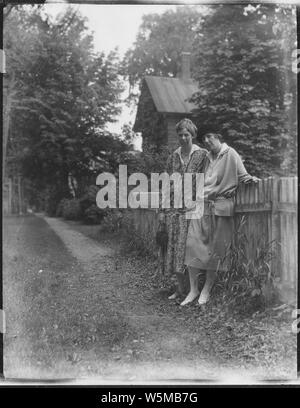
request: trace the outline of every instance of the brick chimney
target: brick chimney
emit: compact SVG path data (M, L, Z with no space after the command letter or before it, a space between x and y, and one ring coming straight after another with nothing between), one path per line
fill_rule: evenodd
M191 78L190 65L191 53L189 52L182 52L181 57L182 57L181 66L181 78L184 80L190 80Z

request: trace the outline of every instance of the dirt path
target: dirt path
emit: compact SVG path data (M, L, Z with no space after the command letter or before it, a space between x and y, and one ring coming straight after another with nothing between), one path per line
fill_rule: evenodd
M180 327L173 322L173 317L168 314L166 310L160 310L160 302L157 302L157 293L152 293L147 289L147 285L141 286L131 280L130 274L124 273L115 262L115 254L112 248L107 247L71 229L61 220L45 217L45 219L51 227L62 240L73 256L79 260L83 267L80 277L81 286L78 290L86 290L90 293L92 287L97 290L97 298L101 303L102 315L101 313L102 341L106 338L109 346L107 358L113 361L119 361L117 370L126 361L143 362L149 364L147 370L153 371L152 375L165 377L165 375L180 379L182 375L182 369L186 368L187 379L191 375L196 378L200 375L204 378L215 378L214 369L219 362L214 361L213 355L207 353L207 348L195 347L195 343L209 345L209 340L204 331L202 337L196 339L189 325L185 324L185 317L179 313L176 317L180 323ZM169 305L174 308L174 303ZM132 371L131 377L135 377ZM153 366L158 364L159 368Z
M155 274L139 260L119 254L117 250L106 242L98 242L85 236L60 219L33 217L11 218L6 221L4 292L8 327L5 343L5 374L10 377L60 378L97 377L103 381L124 381L141 382L146 381L195 379L202 380L245 378L251 376L264 378L274 372L273 362L263 358L261 352L267 355L269 351L264 348L264 340L259 340L262 332L268 332L268 323L262 323L258 331L251 329L252 322L240 322L236 327L221 320L215 310L199 310L196 305L180 308L176 303L168 301L166 290L155 284ZM286 356L291 350L291 341L285 342L287 334L275 328L275 343L285 344L287 350L281 349L275 350L279 357L273 361L280 378L291 377L293 355L288 362ZM258 349L256 354L249 351L254 343Z

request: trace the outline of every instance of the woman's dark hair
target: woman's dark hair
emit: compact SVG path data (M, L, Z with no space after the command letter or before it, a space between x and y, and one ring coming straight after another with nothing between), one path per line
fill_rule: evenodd
M225 141L224 140L224 138L222 134L215 132L208 132L210 133L206 133L203 137L203 139L204 141L206 137L208 138L212 136L213 136L219 140L221 142Z
M185 129L191 134L193 138L196 138L197 134L197 128L195 124L189 119L187 118L185 118L178 122L175 127L177 133L182 130Z

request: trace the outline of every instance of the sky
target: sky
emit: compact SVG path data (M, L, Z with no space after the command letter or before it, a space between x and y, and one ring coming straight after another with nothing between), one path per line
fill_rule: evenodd
M116 47L118 47L119 54L122 58L128 48L132 46L134 42L144 14L157 13L161 14L168 9L175 10L176 6L172 5L95 5L73 4L74 8L79 10L82 15L88 18L87 24L90 30L94 32L94 45L96 51L103 51L107 54ZM115 124L108 125L108 129L113 132L120 133L123 123L134 123L135 117L135 112L132 112L123 102L122 107L122 113ZM47 4L43 7L46 13L54 17L64 10L69 4ZM141 137L135 143L135 147L140 150L141 148ZM123 98L125 98L128 92L128 90L123 93Z
M144 14L157 13L162 13L168 9L175 9L176 5L124 5L97 5L73 4L72 7L80 11L82 15L87 16L89 28L94 32L94 38L95 48L100 51L108 52L117 46L122 56L126 51L134 42ZM43 5L46 12L54 16L66 8L69 4L50 4Z

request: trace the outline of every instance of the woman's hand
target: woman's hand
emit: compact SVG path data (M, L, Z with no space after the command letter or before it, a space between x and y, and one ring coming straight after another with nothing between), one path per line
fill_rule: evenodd
M246 184L253 183L257 183L260 179L254 176L251 176L245 180L244 183Z
M232 188L234 189L231 189L227 191L224 193L223 194L224 197L226 198L230 198L234 196L235 194L236 188Z

